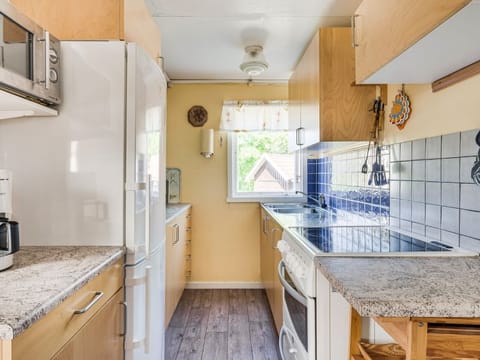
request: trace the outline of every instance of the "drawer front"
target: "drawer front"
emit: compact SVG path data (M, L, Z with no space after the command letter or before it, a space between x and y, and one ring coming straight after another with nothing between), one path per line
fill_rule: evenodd
M119 260L76 292L21 334L13 340L12 348L14 360L46 359L50 359L66 342L71 339L100 308L123 286L123 260ZM95 299L99 299L84 312L80 314L74 314L76 310L86 309ZM98 292L103 292L103 296L99 297Z

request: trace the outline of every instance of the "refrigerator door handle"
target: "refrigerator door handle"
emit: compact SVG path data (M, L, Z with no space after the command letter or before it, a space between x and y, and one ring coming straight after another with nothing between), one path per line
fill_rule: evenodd
M146 289L149 287L149 276L150 266L145 266L145 276L134 277L125 279L125 286L130 287L134 287L140 285L145 284L145 296L149 295L149 290ZM125 339L125 350L131 350L136 349L142 347L145 349L146 340L147 336L147 332L145 332L145 337L141 339ZM150 315L146 313L150 311L146 307L145 312L146 320ZM149 304L149 300L145 299L145 305ZM147 329L147 325L145 322L145 330ZM125 307L129 306L125 303Z
M147 186L147 183L145 182L138 182L136 183L126 183L125 186L125 191L137 191L146 190Z
M145 287L145 330L144 351L147 355L150 351L150 323L151 319L150 308L150 282L151 284L150 278L151 274L150 273L152 268L149 264L145 268L145 276L146 280Z
M150 198L151 190L150 192L151 182L151 176L149 173L147 176L146 189L145 187L146 192L145 215L145 255L146 259L150 259Z

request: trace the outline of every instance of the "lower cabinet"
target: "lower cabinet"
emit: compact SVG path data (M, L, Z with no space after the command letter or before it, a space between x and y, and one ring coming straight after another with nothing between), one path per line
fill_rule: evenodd
M119 305L123 302L123 290L119 290L103 307L53 358L56 360L79 360L94 359L115 360L122 359L123 355L123 337L121 336L123 326L123 307Z
M165 290L165 328L167 328L184 290L186 284L186 280L190 277L190 269L191 255L190 251L191 245L191 207L167 223L166 250L166 267Z
M283 289L278 276L278 266L281 259L281 253L277 250L276 245L281 238L282 228L277 222L270 217L264 209L261 209L260 257L261 261L261 280L266 291L268 300L277 330L279 332L283 322Z
M280 282L278 273L277 269L281 259L281 255L280 250L274 249L274 271L273 294L273 304L271 304L272 313L277 330L279 333L282 326L283 320L283 288Z
M77 360L104 359L110 359L114 360L123 358L124 325L123 284L124 280L123 261L119 260L70 296L46 315L12 340L2 340L0 346L0 360L62 359Z

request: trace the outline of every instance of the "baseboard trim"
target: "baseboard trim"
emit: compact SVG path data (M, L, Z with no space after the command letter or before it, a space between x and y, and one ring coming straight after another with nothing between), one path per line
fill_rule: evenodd
M189 282L185 285L187 289L263 289L264 287L261 282Z

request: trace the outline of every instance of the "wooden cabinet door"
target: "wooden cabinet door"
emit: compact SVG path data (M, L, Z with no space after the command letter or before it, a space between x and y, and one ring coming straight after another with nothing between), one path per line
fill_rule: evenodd
M124 307L122 306L123 298L123 289L120 289L104 306L94 317L87 322L84 327L52 358L56 360L89 360L93 359L116 360L123 358L123 337L122 332L124 331L123 314Z
M319 34L317 32L307 48L299 64L300 100L301 116L301 125L305 130L305 142L304 147L318 142L320 138L320 122L319 124L320 104L319 55Z
M177 227L178 225L175 218L166 226L166 256L165 254L166 262L165 287L165 328L167 328L176 306L175 298L176 296L177 273L175 264L176 260L175 248L175 244L177 237Z
M274 300L274 304L272 308L272 312L275 324L278 332L280 331L283 321L283 288L280 282L277 269L281 259L281 253L275 249L274 252L274 279L273 284Z
M301 121L301 102L300 85L299 76L300 74L296 69L291 76L288 82L288 97L289 101L288 110L288 121L289 129L288 146L289 152L294 151L300 148L300 145L297 144L297 130L302 126Z
M321 28L317 40L319 44L319 81L320 87L319 92L320 110L320 141L367 141L374 126L374 119L370 110L376 97L376 89L375 85L365 86L351 86L355 83L354 58L354 50L350 44L351 35L350 28Z
M272 286L273 300L273 304L271 307L272 313L277 330L279 332L283 322L283 288L280 282L278 274L278 266L280 262L281 258L281 252L276 248L277 242L282 238L282 228L277 222L272 219L270 222L270 234L271 238L270 240L272 256L272 265L273 282Z
M186 261L187 253L187 238L189 238L189 233L187 230L187 213L182 213L167 224L166 262L165 315L165 327L167 327L184 290L186 282L186 278L185 269L187 265Z
M289 100L291 104L289 110L289 127L291 131L297 124L304 128L304 147L322 141L368 141L373 127L373 118L369 109L376 97L376 87L372 85L368 86L355 86L354 50L351 45L351 33L349 28L321 28L315 35L300 60L289 82ZM293 140L289 140L289 149L295 149Z
M261 215L261 236L260 251L261 273L261 277L263 285L266 291L267 297L271 307L273 307L274 300L273 293L273 250L271 245L269 229L270 222L270 218L262 208Z
M363 0L355 13L355 19L354 40L356 44L355 51L355 60L356 82L361 83L377 71L402 53L471 1L469 0L402 0L396 1L374 0Z
M179 218L178 224L179 226L179 241L175 246L175 250L177 262L176 261L177 271L177 281L178 285L177 290L177 304L180 299L186 284L186 276L185 272L187 257L187 213L183 213Z

